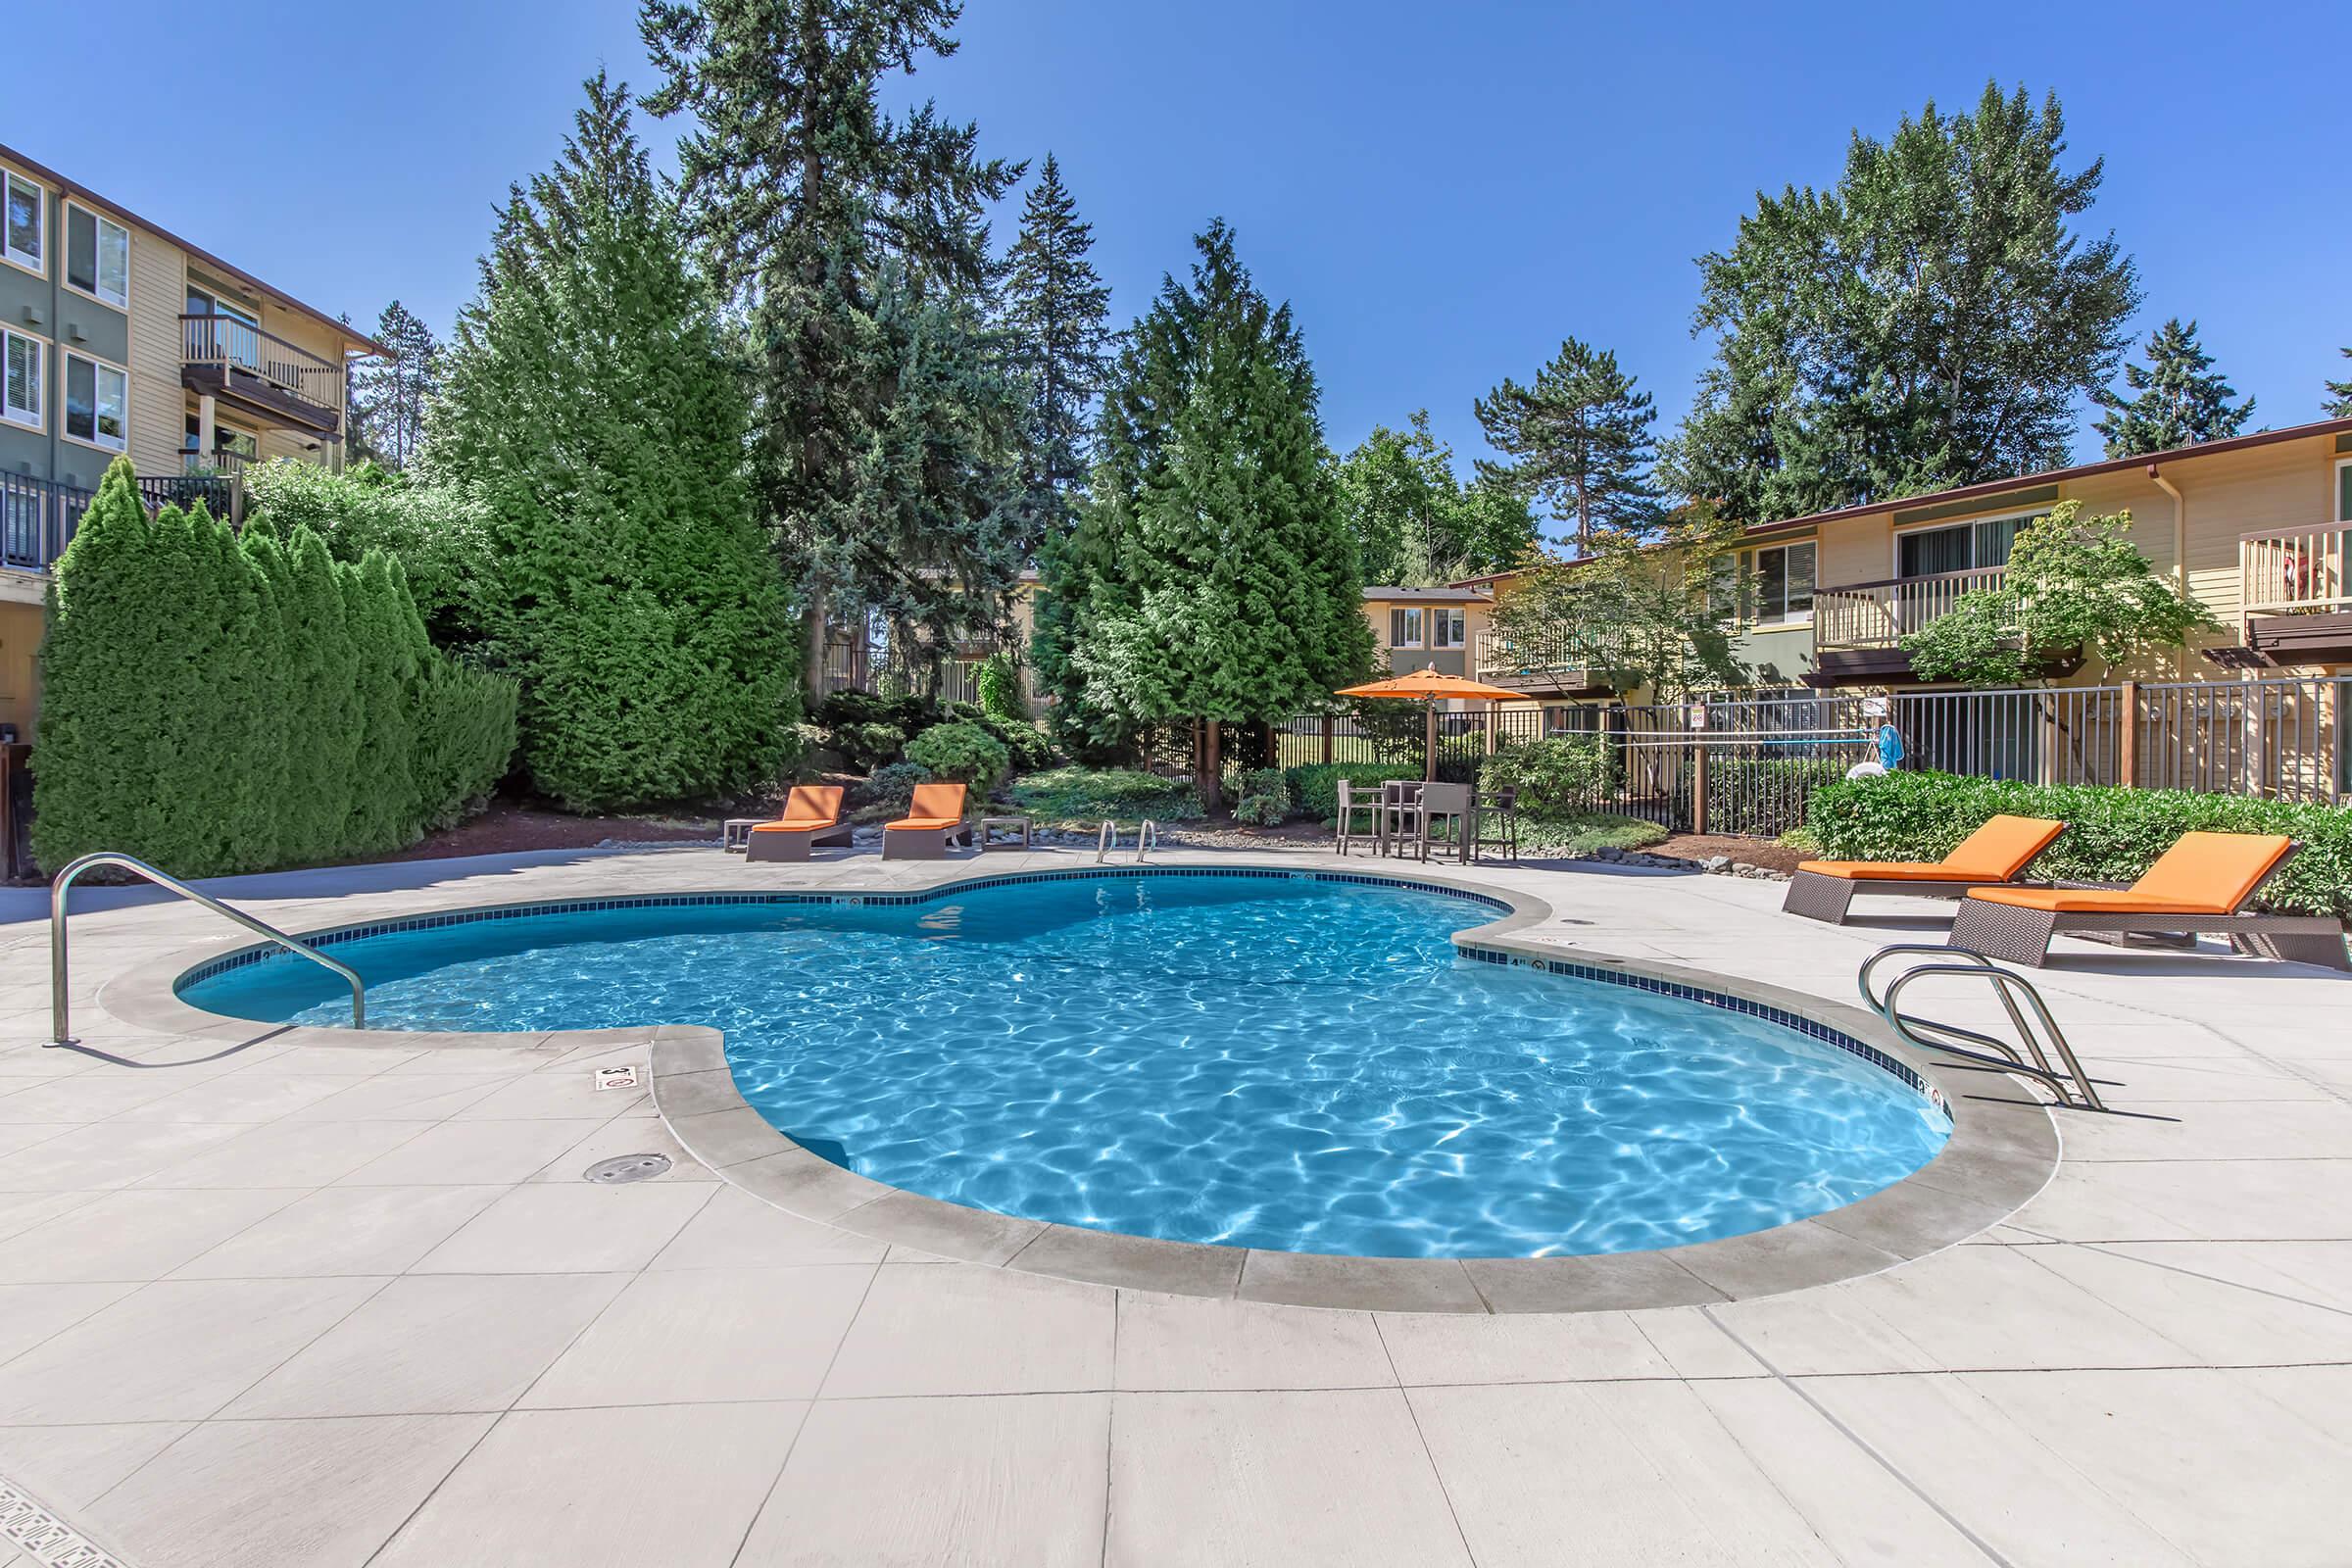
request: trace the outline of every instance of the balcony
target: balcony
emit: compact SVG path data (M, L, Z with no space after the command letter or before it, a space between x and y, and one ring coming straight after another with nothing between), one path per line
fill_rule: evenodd
M338 438L345 405L344 368L235 318L212 315L183 315L183 385L198 394L218 397L250 416L277 425Z
M2352 573L2348 573L2348 539L2352 539L2352 524L2332 523L2304 528L2256 530L2240 536L2239 576L2244 645L2251 662L2268 665L2352 662Z
M1570 624L1515 636L1498 629L1482 630L1475 639L1473 674L1480 681L1536 696L1601 697L1612 694L1608 661L1601 655L1591 635Z
M46 573L70 542L95 492L76 487L16 474L0 473L0 567L18 572Z

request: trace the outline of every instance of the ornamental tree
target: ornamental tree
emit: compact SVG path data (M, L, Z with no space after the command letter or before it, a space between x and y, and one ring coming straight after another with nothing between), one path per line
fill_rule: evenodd
M1900 640L1919 677L1988 686L2017 686L2038 676L2051 653L2079 651L2110 670L2152 649L2182 646L2195 634L2224 629L2209 610L2175 587L2129 539L2130 512L2082 518L2078 501L2067 500L2018 533L2001 583L1963 594L1948 612Z
M1479 463L1481 478L1546 506L1565 530L1559 539L1590 555L1606 533L1644 535L1661 519L1661 499L1650 474L1658 453L1652 430L1656 416L1651 394L1636 391L1636 378L1622 371L1614 355L1571 337L1527 386L1506 378L1474 408L1490 444L1510 461Z

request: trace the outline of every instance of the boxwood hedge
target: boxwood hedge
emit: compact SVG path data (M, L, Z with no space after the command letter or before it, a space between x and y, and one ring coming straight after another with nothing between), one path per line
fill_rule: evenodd
M2069 830L2035 864L2035 874L2061 880L2119 882L2132 881L2184 833L2193 830L2286 834L2304 843L2304 850L2267 890L2262 906L2279 911L2352 916L2352 808L2169 790L2132 790L1986 780L1933 772L1897 772L1886 776L1829 784L1811 795L1807 826L1827 859L1937 859L1989 816L2000 813L2063 819Z

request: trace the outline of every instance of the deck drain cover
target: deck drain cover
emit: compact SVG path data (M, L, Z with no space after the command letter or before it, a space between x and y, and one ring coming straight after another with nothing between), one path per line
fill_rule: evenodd
M671 1169L671 1160L664 1154L653 1152L613 1157L594 1164L585 1171L584 1179L592 1183L611 1184L633 1182L658 1176Z

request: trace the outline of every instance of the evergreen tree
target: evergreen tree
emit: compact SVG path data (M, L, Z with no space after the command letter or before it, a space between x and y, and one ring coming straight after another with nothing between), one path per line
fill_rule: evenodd
M2352 417L2352 376L2343 381L2325 381L2324 385L2329 402L2327 409L2328 417L2340 418ZM2345 358L2352 359L2352 347L2347 347L2340 350Z
M743 472L749 412L708 292L689 265L684 237L631 130L629 93L597 75L557 167L513 193L483 263L480 296L463 312L433 421L428 466L479 498L486 513L486 580L475 592L490 650L522 681L522 758L537 789L576 810L603 810L735 792L773 779L790 729L793 647L785 599ZM860 458L869 472L907 461L888 446ZM886 323L912 335L928 329L917 308ZM912 368L945 373L931 357Z
M1008 257L1004 315L1013 364L1029 400L1023 430L1024 479L1036 533L1027 543L1031 549L1068 531L1091 457L1090 431L1095 405L1114 360L1116 335L1107 325L1109 291L1086 257L1094 242L1091 225L1081 220L1050 152L1026 199L1019 231Z
M1700 258L1704 285L1694 329L1718 335L1692 413L1668 448L1664 478L1685 496L1716 498L1738 521L1777 518L2065 465L2077 401L2108 383L2128 342L2124 325L2139 301L2135 271L2111 235L2087 241L2068 225L2092 206L2102 165L2063 172L2064 117L2054 94L2038 109L1988 84L1974 113L1943 117L1932 103L1885 143L1855 133L1840 183L1826 193L1792 187L1759 199L1729 251Z
M1623 372L1612 352L1596 350L1571 336L1528 387L1507 378L1474 408L1490 444L1511 461L1478 464L1481 477L1546 506L1580 555L1591 553L1603 533L1641 536L1661 519L1660 497L1650 479L1658 449L1651 429L1656 417L1652 395L1636 391L1635 378Z
M874 608L897 627L995 624L1018 570L1024 529L1015 445L1018 404L985 332L993 276L984 211L1019 174L1018 167L976 156L974 127L944 122L929 104L899 120L879 109L882 76L954 52L958 0L645 0L640 33L664 81L646 101L658 116L691 113L695 124L678 141L681 195L707 272L746 323L759 419L752 446L758 510L782 535L800 593L809 694L818 694L826 616L846 619Z
M2134 398L2101 390L2093 399L2108 412L2096 422L2108 459L2168 451L2240 434L2256 407L2254 398L2232 406L2235 389L2212 368L2214 362L2198 342L2196 322L2173 318L2151 333L2146 346L2147 367L2127 363L2122 373Z
M47 631L40 650L43 696L39 744L31 756L35 782L34 854L52 871L85 851L138 845L135 855L153 847L141 821L157 784L154 760L179 696L179 662L167 636L184 602L156 561L151 524L127 457L111 464L53 574Z
M359 652L354 687L359 710L359 735L354 763L352 805L341 838L349 853L379 854L401 847L413 836L419 814L412 768L415 738L408 693L418 672L421 622L412 643L402 615L415 619L392 557L380 550L370 550L359 565L338 564L337 573L346 621Z
M1455 476L1450 449L1432 434L1427 410L1415 411L1404 432L1380 425L1340 463L1336 474L1344 513L1356 541L1362 570L1367 582L1420 587L1510 567L1532 554L1537 544L1536 526L1525 499L1506 486L1484 478L1465 488Z
M397 468L405 467L416 453L423 437L425 407L438 389L441 347L428 326L395 299L379 315L374 336L389 352L387 357L362 361L351 370L347 398L355 455Z
M1220 220L1200 236L1189 285L1169 278L1124 350L1098 427L1099 460L1079 525L1046 591L1060 602L1051 672L1043 650L1038 663L1077 725L1099 742L1187 720L1266 723L1319 705L1368 667L1372 635L1361 611L1359 566L1322 441L1315 379L1288 306L1272 307L1237 261L1231 230ZM1205 746L1196 755L1204 798L1214 801L1214 754Z

